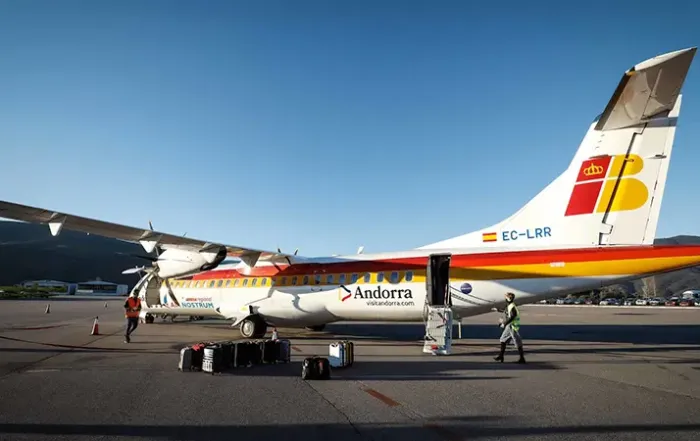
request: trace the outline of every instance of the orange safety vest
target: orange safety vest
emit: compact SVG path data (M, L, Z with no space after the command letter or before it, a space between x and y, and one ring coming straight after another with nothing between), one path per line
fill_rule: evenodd
M125 316L128 318L135 318L139 317L140 299L138 298L131 297L127 299L128 308L127 306Z

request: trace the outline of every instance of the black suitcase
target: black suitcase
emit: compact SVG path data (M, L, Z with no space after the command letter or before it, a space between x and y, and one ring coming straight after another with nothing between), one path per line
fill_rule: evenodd
M259 342L262 354L262 362L266 364L273 364L277 361L278 355L278 346L279 346L275 340L263 340Z
M262 363L262 355L260 343L256 341L237 341L235 344L235 348L232 355L233 359L233 367L243 367Z
M231 369L233 366L233 354L235 346L233 342L229 341L225 341L220 343L222 350L222 369L225 370Z
M330 364L327 358L321 357L308 357L303 360L302 365L302 380L325 380L330 379Z
M318 378L318 367L316 362L313 357L307 357L302 362L302 371L301 376L303 380L310 380Z
M257 340L248 342L250 353L250 360L251 364L256 365L263 364L263 346L259 340Z
M324 357L317 357L316 362L318 366L319 375L319 379L324 380L330 379L331 377L330 372L331 374L331 367L328 359Z
M243 341L235 341L232 353L232 367L236 368L241 367L247 367L250 363L250 352L248 348L247 342Z
M191 369L197 371L202 370L204 354L204 346L194 345L192 346Z

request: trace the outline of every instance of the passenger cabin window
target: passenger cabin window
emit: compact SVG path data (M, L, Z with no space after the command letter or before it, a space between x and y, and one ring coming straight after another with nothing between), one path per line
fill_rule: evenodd
M282 285L286 285L287 283L287 278L286 276L281 278L281 283Z
M364 282L366 283L370 283L371 279L371 275L370 273L366 273L364 277Z
M346 280L346 276L345 274L341 274L339 277L339 284L345 284Z
M251 286L256 286L257 284L258 279L256 278L255 277L252 281Z
M398 283L399 279L399 273L396 271L395 271L391 273L390 279L391 283Z
M413 272L411 271L407 271L405 276L405 280L408 282L412 281L413 277Z
M221 287L223 284L223 280L219 280L217 284L217 287Z
M292 285L297 285L298 278L296 277L298 276L294 276L292 279Z
M236 279L234 282L234 287L238 286L239 284L239 280L241 279Z
M333 275L328 275L327 278L327 282L325 283L329 284L332 284L333 282Z
M229 287L231 282L230 278L229 280L226 281L225 287Z
M214 286L215 282L213 279L209 284L209 286L210 288Z
M358 278L358 274L354 273L353 273L351 277L351 284L355 284L357 282Z
M304 276L303 278L302 285L308 285L309 278L308 276Z
M377 274L377 282L380 283L384 280L384 273L381 272Z
M248 279L244 279L242 285L244 287L246 287L248 284Z
M262 286L266 286L267 284L267 278L262 278L261 285Z
M321 280L322 276L320 275L316 275L315 278L315 284L317 285L321 284Z

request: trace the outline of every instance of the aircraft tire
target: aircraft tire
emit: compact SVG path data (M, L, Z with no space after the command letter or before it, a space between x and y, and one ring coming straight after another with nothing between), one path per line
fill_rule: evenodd
M155 317L151 314L146 314L144 319L146 324L150 324L154 323L155 319Z
M255 339L264 337L267 330L267 325L264 320L259 317L254 315L246 318L241 322L240 327L240 331L241 335L245 338Z
M304 328L310 331L319 332L323 331L326 325L324 324L320 325L318 325Z

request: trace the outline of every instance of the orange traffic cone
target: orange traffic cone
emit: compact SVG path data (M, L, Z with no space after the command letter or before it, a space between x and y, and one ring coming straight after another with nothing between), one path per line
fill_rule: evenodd
M99 332L99 330L98 317L96 317L93 324L92 328L91 335L100 335Z

